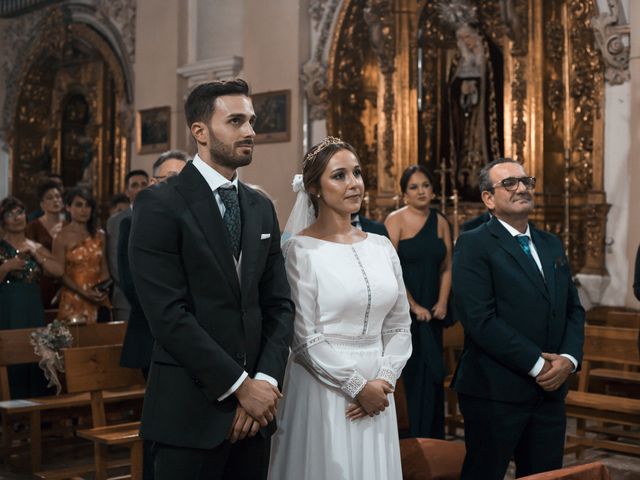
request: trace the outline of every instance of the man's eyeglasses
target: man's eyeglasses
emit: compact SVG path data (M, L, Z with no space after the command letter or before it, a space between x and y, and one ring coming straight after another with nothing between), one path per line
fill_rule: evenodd
M523 177L509 177L502 180L492 185L493 188L501 187L510 192L517 190L519 183L522 183L526 189L534 189L536 184L536 177L525 176Z

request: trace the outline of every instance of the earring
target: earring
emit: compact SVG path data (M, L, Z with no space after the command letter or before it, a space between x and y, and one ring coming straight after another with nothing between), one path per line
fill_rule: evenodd
M322 197L321 196L320 194L316 194L316 195L318 199Z

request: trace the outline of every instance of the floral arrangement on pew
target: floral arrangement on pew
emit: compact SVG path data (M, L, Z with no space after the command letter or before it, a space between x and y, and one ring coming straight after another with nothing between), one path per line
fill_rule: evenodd
M62 390L62 386L58 377L58 372L64 372L64 366L60 350L72 346L73 338L67 326L55 319L52 323L31 333L31 343L34 347L34 352L40 359L38 363L48 381L47 387L56 386L56 395L60 394Z

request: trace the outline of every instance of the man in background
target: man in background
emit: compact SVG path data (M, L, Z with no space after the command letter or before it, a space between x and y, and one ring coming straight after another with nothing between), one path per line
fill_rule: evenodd
M118 321L128 321L130 307L128 302L120 287L120 279L118 270L117 253L117 245L118 241L120 224L123 219L132 215L132 207L136 197L140 191L148 186L149 182L149 175L143 170L132 170L125 176L125 194L129 199L131 206L110 217L107 221L107 255L110 273L114 281L114 287L111 300L112 302L113 320Z
M132 219L131 215L122 219L119 229L119 236L117 246L117 258L121 289L127 299L130 306L130 311L121 356L121 366L141 369L145 380L147 380L154 340L147 321L135 290L129 262L128 250ZM188 157L184 152L177 150L162 153L153 165L151 185L162 182L168 178L179 174L186 164ZM150 480L154 478L152 450L152 442L145 440L143 446L143 480Z

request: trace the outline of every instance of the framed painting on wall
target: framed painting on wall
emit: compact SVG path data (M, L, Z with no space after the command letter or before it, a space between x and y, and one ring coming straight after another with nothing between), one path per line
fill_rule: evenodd
M256 134L255 143L264 143L287 142L290 140L290 130L291 90L282 90L255 94L251 95L256 116L256 121L254 127Z
M169 106L142 110L137 112L136 135L137 153L142 154L159 153L170 149L171 110Z

